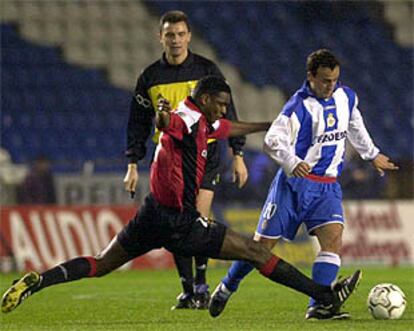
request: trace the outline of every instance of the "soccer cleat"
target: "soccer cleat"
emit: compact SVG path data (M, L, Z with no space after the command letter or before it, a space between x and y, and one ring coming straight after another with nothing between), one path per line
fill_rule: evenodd
M346 312L335 311L331 309L327 309L325 306L321 305L316 305L308 308L305 317L306 320L339 320L350 319L350 314Z
M220 283L212 294L209 305L209 312L212 317L216 317L220 315L224 309L229 299L233 292L232 292L226 288L226 286L222 283Z
M334 299L332 304L329 309L334 312L339 312L341 307L354 291L357 287L362 277L362 270L357 270L354 274L342 280L337 281L332 287L334 294Z
M209 304L210 299L210 295L209 290L208 292L209 286L206 284L199 284L201 285L196 285L195 290L195 297L194 295L196 309L207 309Z
M178 301L176 305L171 307L171 310L182 309L193 309L197 306L195 306L194 297L192 294L188 293L182 293L177 297L177 301Z
M28 297L34 293L35 293L38 286L41 280L41 276L36 272L30 272L22 277L20 280L14 282L12 286L7 290L3 296L1 304L1 309L3 313L7 313L13 310L23 301Z

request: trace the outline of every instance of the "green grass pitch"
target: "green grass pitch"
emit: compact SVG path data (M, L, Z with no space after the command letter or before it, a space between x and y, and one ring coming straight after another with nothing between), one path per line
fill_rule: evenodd
M244 281L239 292L234 295L222 315L215 319L211 318L207 311L171 311L170 307L175 303L175 298L180 290L179 281L175 270L163 271L138 271L116 272L99 279L88 279L49 288L31 297L14 311L8 314L0 314L0 330L51 330L55 331L62 330L171 330L175 331L192 330L323 330L335 331L346 330L414 330L414 268L406 267L393 268L363 267L363 279L356 293L350 298L345 307L352 315L352 321L304 321L304 314L308 299L304 296L284 287L271 282L255 272ZM392 282L401 287L407 296L408 306L401 320L378 321L371 318L366 307L366 297L371 287L382 282ZM212 289L226 272L226 268L209 268L208 273L209 282ZM0 275L0 288L3 294L13 279L19 275ZM356 268L345 268L341 274L348 274ZM303 269L308 275L310 269Z

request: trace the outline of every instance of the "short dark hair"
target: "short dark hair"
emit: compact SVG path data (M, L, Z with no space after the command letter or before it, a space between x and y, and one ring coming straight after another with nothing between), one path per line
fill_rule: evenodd
M221 92L231 93L230 87L227 83L222 77L209 75L211 76L206 76L200 79L195 87L194 91L192 92L192 96L196 101L202 94L216 95Z
M191 27L190 26L188 17L184 12L177 10L173 10L165 13L160 19L159 27L160 29L160 34L162 31L165 23L173 23L184 22L186 25L189 32L191 31Z
M307 58L307 72L309 72L314 76L315 76L319 67L328 67L332 70L337 66L341 65L340 64L339 60L327 49L318 49L310 54Z

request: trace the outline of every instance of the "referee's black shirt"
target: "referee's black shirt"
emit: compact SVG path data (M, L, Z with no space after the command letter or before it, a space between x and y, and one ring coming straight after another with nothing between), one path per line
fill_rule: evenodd
M129 158L129 162L137 162L145 157L146 151L146 142L153 129L153 121L155 114L154 110L160 97L168 99L173 109L177 107L178 103L186 98L194 88L198 80L207 75L214 75L224 77L214 62L189 51L188 55L185 61L178 65L172 65L167 62L164 53L162 58L145 68L139 77L137 83L130 107L130 113L127 131L127 149L125 154ZM234 153L241 151L242 147L245 143L245 136L229 138L229 143L232 148ZM237 120L238 118L232 101L227 109L226 118L230 120ZM156 134L153 141L158 142L158 135Z

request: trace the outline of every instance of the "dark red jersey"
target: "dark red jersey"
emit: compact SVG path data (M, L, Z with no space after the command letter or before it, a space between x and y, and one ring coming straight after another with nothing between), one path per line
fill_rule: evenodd
M210 125L203 114L192 101L189 96L185 101L181 103L175 111L171 113L169 126L161 130L160 142L157 147L155 152L154 161L151 168L150 183L151 192L156 200L161 204L165 206L185 210L196 209L196 197L204 174L207 157L207 140L210 138L221 139L225 139L229 137L231 126L231 122L225 119L221 119Z

